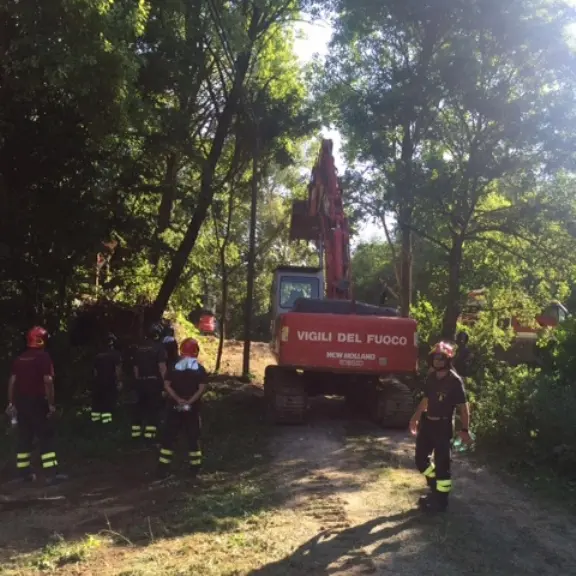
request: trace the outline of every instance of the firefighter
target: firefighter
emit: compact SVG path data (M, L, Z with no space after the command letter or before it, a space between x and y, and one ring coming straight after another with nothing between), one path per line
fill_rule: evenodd
M464 379L470 376L472 362L473 360L473 355L468 346L469 337L467 333L462 331L457 334L456 339L457 349L454 360L454 368L459 375Z
M163 330L162 324L154 323L149 327L147 339L136 348L134 356L134 373L137 398L132 425L132 439L139 439L144 435L145 440L152 440L156 438L159 418L162 407L162 399L163 383L167 370L167 355L164 347L160 341Z
M92 407L91 418L94 423L108 424L112 422L113 414L116 405L118 392L122 389L122 358L117 349L117 339L114 333L108 333L103 344L102 349L96 356L94 362L94 375L92 395Z
M29 330L26 336L27 349L14 360L8 385L8 412L17 417L17 471L20 478L25 481L35 480L31 465L31 455L34 439L38 440L40 450L42 466L47 475L46 479L48 483L56 483L67 479L66 475L60 473L53 442L54 432L51 416L55 413L54 394L54 372L51 357L45 349L49 333L42 327L36 326Z
M181 357L170 372L165 383L165 389L167 393L167 415L162 437L158 468L158 479L164 479L169 476L170 466L174 453L174 447L181 429L185 430L188 446L190 471L194 477L200 469L202 456L199 442L201 426L200 421L200 408L201 398L206 388L207 373L204 367L198 362L199 348L198 342L191 338L187 338L181 343L180 350Z
M178 344L175 337L175 332L173 326L169 323L164 330L164 336L162 340L162 343L166 351L167 357L168 366L171 368L179 359L178 352Z
M381 282L381 286L382 284L379 300L379 306L384 308L387 304L388 300L390 296L390 291L388 287L386 282L382 281Z
M455 408L459 407L461 423L461 428L458 433L462 441L469 444L471 440L468 429L469 423L469 406L467 402L463 381L451 367L454 356L454 346L446 342L440 342L433 347L430 356L433 371L428 374L424 388L424 396L417 408L410 422L410 431L416 438L415 460L417 468L424 476L430 489L430 494L420 499L419 504L423 509L432 512L444 511L448 505L448 497L452 487L450 466L451 460L451 443L454 432L453 419ZM430 458L434 451L434 461Z

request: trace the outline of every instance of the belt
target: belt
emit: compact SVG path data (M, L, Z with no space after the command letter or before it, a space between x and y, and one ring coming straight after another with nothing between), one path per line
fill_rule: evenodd
M448 421L452 420L452 417L440 417L428 416L428 414L426 418L427 420L436 421Z
M145 377L139 377L138 380L159 380L162 378L159 376L149 376Z

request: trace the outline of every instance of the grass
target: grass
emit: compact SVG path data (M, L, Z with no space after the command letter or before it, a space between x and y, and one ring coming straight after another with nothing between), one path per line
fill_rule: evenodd
M473 460L480 465L485 465L510 486L518 489L531 496L535 496L547 505L558 506L572 513L576 513L576 480L556 472L550 466L537 465L513 452L494 448L477 450L472 455Z
M0 575L19 576L36 574L140 576L166 575L229 576L300 576L304 574L377 573L380 567L408 576L425 573L454 576L468 573L472 565L475 573L502 576L509 574L547 574L545 565L555 566L560 575L566 564L549 556L553 546L545 543L534 530L518 527L506 510L510 502L499 497L497 491L480 493L475 503L469 504L458 486L451 514L438 518L425 518L415 512L415 502L423 490L422 478L412 468L412 453L404 453L392 435L374 433L374 429L357 421L345 422L346 445L334 452L334 473L349 472L348 477L308 504L337 507L347 514L347 526L329 535L324 533L325 520L315 518L316 506L289 507L274 465L268 442L272 430L263 423L261 389L222 378L209 389L203 410L205 470L200 481L192 482L181 478L166 487L152 487L144 477L155 466L156 451L134 452L126 434L129 428L126 416L118 419L108 435L95 438L86 414L67 414L61 421L60 453L74 477L70 486L61 489L68 502L4 511L0 535ZM86 494L104 491L93 499ZM307 442L315 435L312 425ZM314 469L314 460L305 462Z
M11 513L0 533L0 548L3 541L12 549L0 570L0 574L8 576L39 573L78 574L187 574L210 575L239 574L242 566L248 570L287 553L307 527L300 525L295 530L291 511L279 509L285 495L277 493L267 448L270 429L262 422L261 397L232 380L215 385L207 395L203 412L205 471L198 481L190 482L180 479L164 488L152 489L146 483L136 482L132 491L129 485L133 477L142 475L155 460L155 452L146 455L146 466L140 470L131 470L132 477L118 477L118 466L124 460L133 463L125 433L127 421L119 420L110 434L96 442L88 433L91 427L84 417L67 416L59 448L68 469L84 476L77 479L82 493L115 481L119 486L110 492L111 506L125 507L128 511L110 518L95 518L90 504L77 495L66 495L74 505L63 509L54 508L30 511L25 509ZM26 546L21 546L10 537L27 534ZM71 529L74 523L87 526L86 531ZM99 478L90 478L95 471Z
M251 342L250 369L251 381L261 383L264 378L264 372L267 365L275 364L275 360L271 353L269 343ZM244 343L240 341L236 341L230 340L225 342L225 347L222 360L220 373L229 375L242 374L243 349ZM202 339L201 348L201 361L205 362L207 367L211 371L214 369L218 346L218 339L206 337Z
M96 549L102 546L104 542L101 538L90 535L79 541L70 543L56 537L57 543L47 545L42 551L31 560L31 566L46 571L52 571L70 564L76 564L87 561Z

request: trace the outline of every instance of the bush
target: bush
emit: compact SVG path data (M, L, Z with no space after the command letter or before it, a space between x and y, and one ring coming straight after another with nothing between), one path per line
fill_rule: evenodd
M531 466L545 466L560 474L576 477L576 389L574 384L576 369L576 321L566 323L544 342L543 364L539 367L529 367L525 365L511 366L497 359L495 350L508 345L509 335L492 324L484 316L471 332L471 345L477 358L476 370L469 382L472 408L472 423L477 435L479 445L492 449L504 450L516 460Z

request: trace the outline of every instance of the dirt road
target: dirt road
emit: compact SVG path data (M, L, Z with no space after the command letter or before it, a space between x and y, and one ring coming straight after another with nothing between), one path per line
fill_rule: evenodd
M405 434L386 434L365 423L347 421L340 411L342 405L317 407L311 425L304 429L283 429L275 439L276 465L282 479L280 489L291 491L290 504L308 521L315 522L318 533L298 547L296 551L280 561L254 571L252 575L275 576L291 574L327 574L345 576L365 574L400 574L408 576L425 573L460 576L464 574L501 575L576 575L576 524L572 518L542 508L483 469L476 469L464 460L455 461L455 488L449 513L439 518L426 518L416 511L414 504L422 490L422 481L412 469L412 440Z

